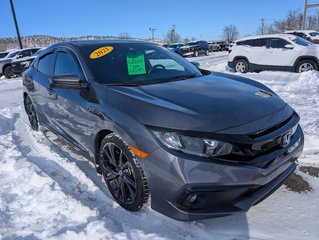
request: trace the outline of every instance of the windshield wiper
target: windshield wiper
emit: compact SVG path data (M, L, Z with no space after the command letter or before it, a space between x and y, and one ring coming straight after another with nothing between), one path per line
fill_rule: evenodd
M113 83L107 84L110 86L139 86L142 84L130 82L122 82L120 83Z
M198 75L194 74L189 74L191 75L178 76L168 79L170 80L182 80L196 77Z

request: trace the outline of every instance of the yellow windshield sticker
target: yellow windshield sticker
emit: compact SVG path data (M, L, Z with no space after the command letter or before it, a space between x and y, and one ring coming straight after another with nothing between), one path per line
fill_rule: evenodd
M95 50L90 54L90 58L93 59L99 58L104 56L110 53L111 51L112 53L113 47L111 46L104 46L106 47L102 47Z
M128 75L133 75L146 74L146 70L145 63L144 54L142 53L138 53L136 54L129 54L126 56L128 71Z

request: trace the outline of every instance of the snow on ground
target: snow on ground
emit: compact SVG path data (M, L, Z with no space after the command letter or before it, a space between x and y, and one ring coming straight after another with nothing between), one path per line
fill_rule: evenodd
M21 79L10 80L0 79L0 221L0 239L147 239L262 239L297 239L319 239L319 179L298 171L301 176L309 182L313 190L305 193L297 193L288 190L283 186L266 200L253 208L246 214L187 223L175 221L149 209L136 213L131 213L122 209L112 200L108 191L100 177L96 175L93 167L88 161L70 152L67 146L61 146L52 134L31 131L22 106L21 87ZM301 165L319 166L319 73L311 72L302 74L279 72L262 72L258 73L250 73L245 75L267 85L274 90L286 101L294 107L301 117L301 124L304 130L306 143L304 152L300 159ZM208 56L187 59L200 62L202 67L216 71L226 71L227 53L213 53Z

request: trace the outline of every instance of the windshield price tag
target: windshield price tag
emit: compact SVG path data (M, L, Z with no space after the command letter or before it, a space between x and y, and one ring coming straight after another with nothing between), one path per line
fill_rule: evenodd
M136 54L128 54L126 58L127 62L128 72L129 75L133 75L146 74L146 70L145 63L144 55L143 53L140 53Z

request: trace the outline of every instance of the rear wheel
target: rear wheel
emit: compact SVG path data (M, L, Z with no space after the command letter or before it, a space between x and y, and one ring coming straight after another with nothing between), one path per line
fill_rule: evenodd
M239 59L235 61L235 71L241 73L247 73L249 69L249 66L246 60L244 59Z
M39 126L36 112L34 107L32 103L30 98L27 95L24 100L24 104L25 110L27 114L31 127L34 131L38 131Z
M199 53L196 49L193 55L194 57L198 57L199 55Z
M115 201L124 208L130 211L137 211L147 205L149 195L149 191L145 177L142 169L136 158L129 149L126 143L116 134L113 133L106 136L101 143L99 155L102 173L105 181Z
M318 66L317 64L314 60L308 59L304 60L303 60L298 63L296 69L297 72L301 73L303 72L315 70L318 71Z
M7 66L4 70L4 74L7 79L10 79L14 77L14 75L12 71L12 67L11 66Z
M209 51L207 50L206 49L205 55L208 56L209 55Z

